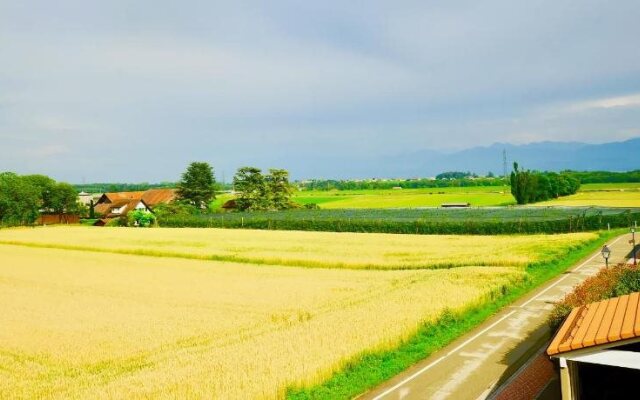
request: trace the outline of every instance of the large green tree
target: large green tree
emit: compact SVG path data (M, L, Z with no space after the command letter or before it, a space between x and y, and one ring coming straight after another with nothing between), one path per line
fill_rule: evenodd
M571 175L565 172L559 174L554 172L543 172L524 170L520 170L518 163L514 163L514 169L511 175L511 191L518 204L525 204L548 200L549 199L574 194L580 189L580 183L578 179Z
M9 172L0 173L0 225L18 225L31 224L37 219L42 202L40 192L29 180Z
M238 192L238 196L236 200L237 208L242 211L267 210L270 206L269 192L265 178L262 174L261 169L253 167L244 167L239 168L233 179L234 186L234 190Z
M213 169L207 162L192 162L183 174L178 186L178 195L179 199L188 203L200 210L206 210L212 199L215 199L215 179Z
M265 179L270 198L270 207L278 210L282 210L290 208L291 204L292 187L289 181L289 171L282 169L270 169L268 174Z
M236 200L237 208L242 211L267 210L281 210L290 208L292 204L290 200L292 193L292 187L289 181L289 172L283 169L270 169L268 175L263 175L261 169L253 167L242 167L237 172L233 180L235 190L239 193Z
M36 189L41 200L40 206L43 210L50 211L53 207L53 196L55 195L56 181L48 176L37 174L32 175L26 175L22 177L22 178Z
M81 206L78 200L78 194L76 190L71 184L60 182L55 184L49 197L49 203L48 208L53 212L57 214L64 214L62 213L73 214L81 212Z

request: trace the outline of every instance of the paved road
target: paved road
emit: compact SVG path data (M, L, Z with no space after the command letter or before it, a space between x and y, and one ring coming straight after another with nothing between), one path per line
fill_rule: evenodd
M590 256L575 267L491 318L478 328L398 376L359 398L368 400L453 399L457 400L486 398L497 384L501 383L525 361L550 335L546 322L549 312L553 307L552 303L560 299L576 285L595 273L605 264L598 252ZM612 250L611 263L622 262L632 247L627 243L631 235L625 235L612 240L609 245Z

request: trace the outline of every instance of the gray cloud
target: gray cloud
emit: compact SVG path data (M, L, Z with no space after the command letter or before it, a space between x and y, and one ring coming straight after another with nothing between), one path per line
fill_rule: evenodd
M294 171L307 155L324 154L349 169L350 160L410 152L420 148L451 149L502 141L574 140L601 142L640 135L640 59L633 38L640 36L640 27L633 18L640 12L638 1L574 1L406 2L209 2L192 0L155 2L29 1L0 3L0 139L0 169L48 173L67 180L175 180L188 160L206 159L229 176L239 165L280 163Z

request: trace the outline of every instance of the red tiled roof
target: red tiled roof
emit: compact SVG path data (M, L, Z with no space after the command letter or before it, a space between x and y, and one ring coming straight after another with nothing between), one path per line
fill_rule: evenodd
M640 337L640 293L636 292L631 294L602 301L575 308L571 312L560 328L547 350L548 355L552 355L633 338Z

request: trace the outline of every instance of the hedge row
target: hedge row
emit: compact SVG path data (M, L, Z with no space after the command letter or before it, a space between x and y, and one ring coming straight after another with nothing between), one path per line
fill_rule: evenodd
M302 212L298 218L292 216L281 218L267 214L233 213L222 215L168 216L158 222L162 227L236 228L274 230L291 230L314 231L383 233L406 234L477 234L484 235L507 234L564 233L601 230L608 227L615 228L631 227L640 217L640 212L627 212L616 214L594 215L578 215L565 218L545 220L524 219L499 221L495 220L433 221L421 219L413 220L321 218L306 218Z

